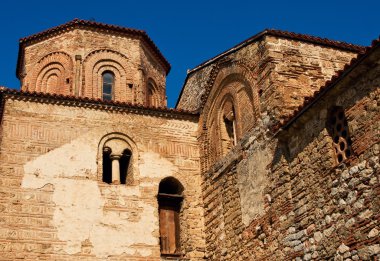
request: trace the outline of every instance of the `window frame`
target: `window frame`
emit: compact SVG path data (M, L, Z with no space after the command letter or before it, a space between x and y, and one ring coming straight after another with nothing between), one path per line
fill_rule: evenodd
M101 76L102 80L101 82L102 84L102 100L106 101L110 101L114 100L114 96L115 82L116 78L114 73L112 71L106 70L108 71L104 71ZM106 84L111 86L111 90L110 94L104 92L105 83ZM105 76L108 74L112 76L112 83L105 82ZM108 99L105 98L105 96L110 96L110 98Z

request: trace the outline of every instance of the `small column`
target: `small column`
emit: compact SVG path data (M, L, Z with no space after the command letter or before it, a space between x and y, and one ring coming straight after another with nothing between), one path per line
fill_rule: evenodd
M110 154L110 158L112 161L112 184L120 184L120 167L119 160L121 157L121 155Z

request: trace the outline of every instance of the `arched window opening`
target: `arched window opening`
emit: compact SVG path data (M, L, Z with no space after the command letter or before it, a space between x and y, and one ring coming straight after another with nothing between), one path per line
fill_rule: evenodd
M128 177L132 175L132 169L130 166L131 159L132 157L132 153L130 149L125 149L125 145L123 141L116 139L112 139L107 142L103 148L103 174L102 181L109 184L127 184Z
M102 99L104 100L108 100L108 101L112 100L113 96L114 82L114 75L112 72L106 71L108 72L103 73L102 78Z
M328 120L328 128L333 141L334 150L335 154L335 160L337 164L339 164L348 158L352 155L352 147L351 149L352 142L349 134L349 130L347 120L344 111L342 107L335 106L330 109Z
M128 174L129 165L132 154L131 150L125 149L122 154L119 160L120 164L120 183L122 184L126 184L126 182Z
M228 112L223 115L223 120L221 128L221 132L222 150L224 156L228 151L232 149L232 147L236 145L236 125L234 109L232 107Z
M183 198L183 191L184 189L181 183L174 178L170 177L162 180L159 185L158 201L159 205L159 214L160 236L160 240L161 254L164 256L181 256L180 243L180 214L181 206Z
M158 105L156 101L155 89L153 84L149 82L148 84L147 93L147 106L156 106Z
M104 147L103 150L103 175L102 180L103 182L111 184L112 182L112 162L110 156L112 152L110 148L108 147Z

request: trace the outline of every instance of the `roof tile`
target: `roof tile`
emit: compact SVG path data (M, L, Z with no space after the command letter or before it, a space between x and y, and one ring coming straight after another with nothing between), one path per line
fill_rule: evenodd
M26 91L11 89L0 85L0 94L7 94L19 96L31 97L47 99L54 101L62 101L82 103L90 103L95 105L104 106L115 106L121 108L137 109L143 111L154 111L168 113L188 115L193 115L195 116L199 114L191 112L184 110L179 110L165 107L145 106L142 104L132 104L131 102L111 101L107 101L96 98L82 97L78 97L71 95L54 94L50 93L44 93L33 91Z
M98 22L83 20L76 18L66 23L26 37L19 39L19 50L16 74L18 78L21 71L21 62L23 55L23 49L25 44L40 40L53 34L61 32L68 31L76 27L91 27L105 30L109 30L120 33L132 35L141 36L144 41L152 48L154 54L161 62L165 69L167 74L169 73L171 68L170 64L163 55L158 48L145 31L136 29L129 28L113 25Z

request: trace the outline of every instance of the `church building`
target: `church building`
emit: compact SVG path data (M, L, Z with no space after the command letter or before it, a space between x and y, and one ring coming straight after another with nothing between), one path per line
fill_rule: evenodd
M380 260L380 39L374 40L371 46L366 47L300 34L276 30L265 30L189 70L175 108L167 108L166 79L171 66L145 31L127 28L90 21L75 19L66 24L20 39L16 74L20 82L20 91L0 86L0 260L8 261L63 260L155 261L165 260Z

